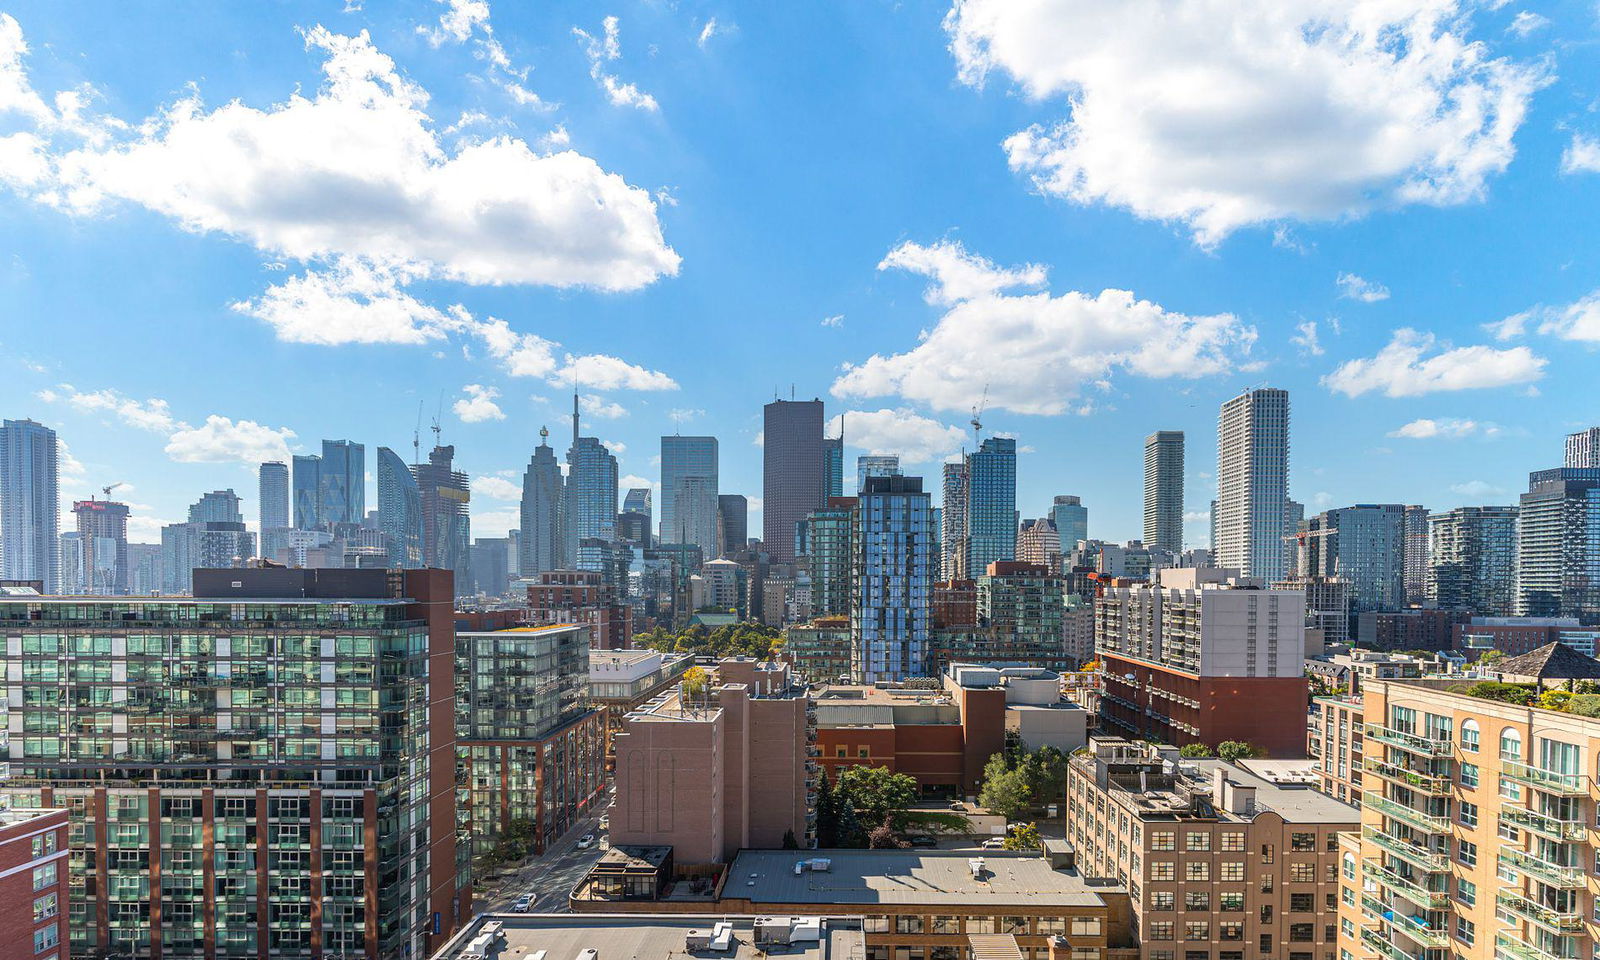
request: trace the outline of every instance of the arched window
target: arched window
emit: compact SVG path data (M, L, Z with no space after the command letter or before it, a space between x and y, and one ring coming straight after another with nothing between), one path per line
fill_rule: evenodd
M1520 760L1522 756L1522 740L1520 734L1515 728L1507 727L1502 732L1500 740L1500 751L1502 760Z
M1462 722L1460 734L1460 740L1463 751L1478 752L1480 748L1480 726L1473 720L1467 719Z

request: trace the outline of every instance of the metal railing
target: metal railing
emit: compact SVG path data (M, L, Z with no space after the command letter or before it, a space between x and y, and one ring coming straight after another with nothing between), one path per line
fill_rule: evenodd
M1454 747L1449 739L1438 740L1392 729L1376 723L1365 723L1364 728L1365 737L1417 754L1430 757L1447 757L1452 755Z
M1502 774L1513 780L1533 787L1544 792L1562 796L1585 796L1588 792L1589 777L1582 775L1549 771L1521 762L1508 760L1502 762Z
M1434 775L1408 769L1375 757L1366 757L1363 762L1363 769L1384 779L1393 781L1413 790L1435 796L1449 796L1455 787L1450 777Z
M1363 861L1364 870L1366 874L1381 886L1425 909L1437 909L1447 904L1449 896L1447 892L1429 890L1405 878L1383 866L1377 860L1369 858Z
M1527 809L1507 806L1501 808L1499 819L1502 824L1531 832L1541 836L1560 841L1568 842L1585 840L1587 833L1587 824L1581 820L1564 820Z
M1427 833L1437 834L1448 833L1450 829L1450 823L1447 818L1427 814L1384 797L1368 789L1362 793L1362 803L1369 808Z
M1371 826L1365 826L1362 831L1363 839L1425 872L1436 873L1448 872L1449 867L1447 857L1442 853L1430 850L1423 846L1393 837Z
M1514 890L1505 890L1497 894L1496 900L1497 906L1515 915L1560 934L1582 930L1584 919L1575 906L1572 912L1559 911L1534 901Z
M1498 860L1500 864L1529 875L1549 885L1564 889L1578 889L1586 885L1581 867L1551 863L1524 851L1504 850L1499 854Z

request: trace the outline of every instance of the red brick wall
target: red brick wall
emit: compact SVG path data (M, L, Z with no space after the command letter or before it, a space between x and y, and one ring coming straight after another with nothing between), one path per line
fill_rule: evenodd
M41 811L41 816L0 827L0 874L11 873L0 877L0 958L48 958L54 956L66 960L69 948L68 931L69 900L67 846L67 816L65 810ZM34 954L34 934L55 923L60 945ZM57 872L56 884L34 891L33 868L54 862ZM57 899L55 915L34 920L34 904L52 893ZM34 840L40 840L40 857L34 857ZM49 852L49 843L53 838L54 852Z

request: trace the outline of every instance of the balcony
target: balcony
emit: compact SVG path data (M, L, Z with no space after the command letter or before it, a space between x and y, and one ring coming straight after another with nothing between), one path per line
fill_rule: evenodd
M1559 796L1587 796L1589 780L1587 776L1549 771L1516 761L1502 761L1502 774L1508 778L1547 793Z
M1448 860L1444 854L1430 850L1422 846L1390 836L1372 827L1363 827L1362 835L1364 840L1427 873L1443 873L1448 871Z
M1524 851L1510 850L1500 852L1498 859L1500 864L1526 874L1551 886L1563 889L1582 889L1585 885L1584 877L1580 867L1563 865L1551 863Z
M1448 902L1448 892L1429 890L1405 878L1383 866L1376 859L1368 858L1363 860L1364 873L1368 877L1393 893L1425 909L1439 909Z
M1521 960L1570 960L1577 955L1575 951L1564 955L1552 953L1525 941L1511 934L1502 932L1496 934L1495 941L1496 952Z
M1410 938L1429 947L1448 947L1448 940L1446 931L1429 926L1421 916L1412 916L1392 910L1370 896L1363 895L1362 902L1366 910L1377 917L1381 918Z
M1577 912L1562 912L1531 900L1514 890L1505 890L1496 895L1496 905L1506 911L1558 934L1580 932L1583 926L1583 916Z
M1450 757L1453 753L1453 744L1449 739L1437 740L1388 728L1378 724L1369 723L1364 725L1364 733L1367 738L1425 757Z
M1369 790L1362 793L1362 803L1369 808L1424 832L1432 834L1444 834L1450 832L1450 823L1446 818L1426 814L1381 796Z
M1501 824L1525 830L1546 838L1564 842L1583 841L1587 835L1587 825L1581 820L1573 821L1563 820L1530 810L1513 807L1502 807L1499 817Z
M1376 952L1379 956L1394 960L1429 960L1436 955L1425 951L1413 954L1403 950L1391 944L1381 932L1370 928L1363 928L1361 932L1361 940L1363 945Z
M1454 784L1448 776L1438 776L1407 769L1375 757L1366 757L1363 762L1363 769L1383 779L1392 781L1415 791L1434 796L1448 796L1453 792Z

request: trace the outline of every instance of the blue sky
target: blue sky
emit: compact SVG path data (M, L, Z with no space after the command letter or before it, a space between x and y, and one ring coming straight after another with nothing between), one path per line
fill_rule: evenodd
M1188 539L1204 544L1219 403L1255 383L1289 388L1293 406L1292 494L1313 510L1355 502L1511 503L1529 470L1558 464L1562 434L1594 422L1600 252L1593 227L1600 193L1600 22L1591 3L1453 3L1441 0L1031 2L754 4L647 1L604 4L447 2L222 4L0 2L0 412L54 425L72 453L63 497L121 480L145 541L204 491L231 485L255 512L254 460L343 437L407 453L421 404L475 482L474 533L499 536L514 519L514 489L542 424L561 437L575 381L595 434L618 445L624 474L654 480L659 435L675 430L721 437L723 492L760 493L759 407L775 393L825 397L857 453L905 451L927 477L969 437L967 412L988 390L984 427L1019 438L1019 509L1034 517L1060 492L1084 497L1094 537L1138 536L1143 436L1157 428L1188 431Z

